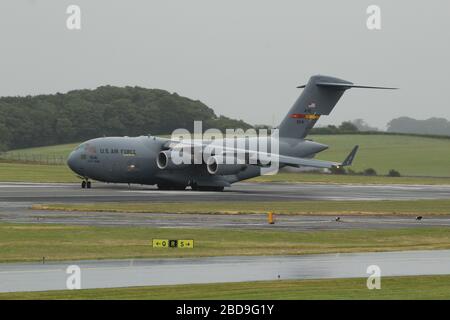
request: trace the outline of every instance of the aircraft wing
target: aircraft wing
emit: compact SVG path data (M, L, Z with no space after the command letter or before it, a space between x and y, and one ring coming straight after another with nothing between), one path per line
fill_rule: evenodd
M303 166L319 168L328 168L350 166L354 159L359 146L355 146L350 153L342 163L336 162L326 161L314 159L301 158L279 155L279 163L292 166Z
M235 148L227 148L215 146L215 150L224 155L228 153L232 154L242 152L242 154L249 153L250 158L257 159L265 159L266 161L270 160L284 165L298 167L302 166L320 168L328 168L350 166L352 163L358 150L359 146L355 146L346 158L342 163L338 162L327 161L308 158L303 158L287 156L278 154L259 152L260 151L243 150ZM207 143L200 143L194 141L187 143L180 141L169 140L167 146L171 149L172 147L177 148L185 147L185 146L202 148L203 149L210 145Z

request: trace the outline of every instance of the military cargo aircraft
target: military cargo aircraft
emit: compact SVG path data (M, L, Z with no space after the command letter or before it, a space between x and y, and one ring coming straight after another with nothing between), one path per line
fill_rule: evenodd
M331 168L351 165L358 148L356 145L343 162L324 161L313 159L316 154L328 148L328 146L306 139L308 133L322 115L329 115L345 91L351 88L394 89L397 88L361 86L330 76L317 75L311 77L306 85L298 87L304 89L273 135L264 137L259 136L238 138L230 143L227 138L210 140L176 140L152 136L128 137L106 137L89 140L81 144L68 156L68 167L82 179L81 188L91 188L91 180L112 183L155 185L162 190L185 190L188 186L193 190L220 191L236 182L259 176L266 168L298 167ZM175 161L174 154L178 154L194 161ZM194 150L203 151L203 157L199 160ZM267 147L263 152L258 146L266 143ZM204 153L207 148L210 153Z

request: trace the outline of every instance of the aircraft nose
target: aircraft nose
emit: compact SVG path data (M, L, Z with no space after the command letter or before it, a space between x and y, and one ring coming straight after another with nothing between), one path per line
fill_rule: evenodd
M76 172L76 165L75 161L76 163L75 156L75 151L72 151L69 155L67 160L67 164L72 171Z

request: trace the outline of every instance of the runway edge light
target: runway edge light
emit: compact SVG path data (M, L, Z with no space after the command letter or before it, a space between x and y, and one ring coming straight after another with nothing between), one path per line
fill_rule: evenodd
M275 223L274 218L274 214L273 212L269 212L268 215L268 222L269 224L273 224Z

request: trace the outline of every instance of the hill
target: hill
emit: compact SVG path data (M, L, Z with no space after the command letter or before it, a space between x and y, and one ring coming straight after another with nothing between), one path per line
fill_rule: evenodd
M101 136L135 136L149 134L164 134L169 133L178 128L186 128L192 132L194 120L203 121L203 127L223 129L230 128L239 128L246 129L250 127L247 123L216 115L213 110L201 102L197 101L158 89L149 89L138 87L122 87L104 86L93 90L76 90L63 94L45 95L21 97L6 97L0 98L0 151L12 149L61 144L77 141L82 141Z

